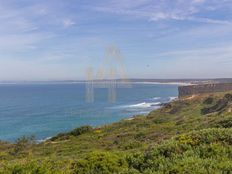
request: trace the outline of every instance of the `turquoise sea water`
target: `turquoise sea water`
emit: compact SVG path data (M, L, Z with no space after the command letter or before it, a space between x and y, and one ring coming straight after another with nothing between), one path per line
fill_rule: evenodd
M84 125L100 126L101 125L114 122L138 114L144 114L159 107L160 103L167 102L169 101L178 95L177 89L177 85L151 84L136 84L132 85L132 88L121 88L117 89L117 99L115 103L109 103L107 89L95 89L95 99L94 103L85 103L85 84L11 84L13 85L2 84L0 87L0 140L4 140L13 141L19 137L25 135L35 135L37 140L41 140L55 135L60 132L68 131L79 126Z

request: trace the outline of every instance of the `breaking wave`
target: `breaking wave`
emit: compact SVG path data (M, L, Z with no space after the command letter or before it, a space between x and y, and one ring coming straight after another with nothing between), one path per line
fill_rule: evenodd
M156 100L158 100L162 98L160 97L154 97L151 99Z
M169 97L169 101L172 101L177 99L179 97Z
M158 106L162 103L160 102L150 102L152 103L147 102L143 102L141 103L130 105L128 105L128 108L149 108L153 106Z

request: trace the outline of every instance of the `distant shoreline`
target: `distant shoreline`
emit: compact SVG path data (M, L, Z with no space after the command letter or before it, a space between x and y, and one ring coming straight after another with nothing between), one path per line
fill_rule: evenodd
M114 80L119 83L121 83L119 82L125 83L126 81L133 84L141 84L168 84L187 85L192 84L219 83L232 83L232 78L189 78L177 79L179 78L173 79L154 79L148 78L144 79L138 78L129 78L127 79L111 79L112 80ZM84 80L0 80L0 84L67 84L84 83L86 82L85 78ZM106 82L111 80L110 79L109 79L92 79L93 82Z
M162 84L169 85L193 85L193 83L188 82L190 83L186 82L131 82L131 84L159 84L157 85L161 84L162 86Z
M57 85L61 84L59 85L66 84L83 84L87 83L84 81L80 82L76 81L78 82L0 82L0 85ZM139 82L134 81L132 82L127 82L127 84L146 84L155 85L153 84L162 85L181 85L179 86L193 85L193 83L187 82L151 82L147 81L146 83L146 81L142 82L138 81ZM121 81L117 82L118 84L122 83L126 83L124 82L119 82ZM94 82L92 83L96 83L98 82Z

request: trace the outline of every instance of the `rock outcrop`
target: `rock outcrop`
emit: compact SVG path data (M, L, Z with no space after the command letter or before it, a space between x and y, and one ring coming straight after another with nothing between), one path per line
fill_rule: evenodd
M184 97L189 96L200 94L208 93L221 92L232 91L232 83L216 83L214 84L207 84L197 85L181 86L178 88L179 92L179 96L180 98Z

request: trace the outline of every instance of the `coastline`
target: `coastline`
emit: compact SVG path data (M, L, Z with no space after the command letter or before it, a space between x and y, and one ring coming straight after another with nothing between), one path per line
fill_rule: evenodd
M170 97L170 100L167 102L163 102L162 104L162 101L156 109L154 109L146 114L142 114L140 115L146 116L150 113L157 110L162 108L163 107L167 104L171 103L171 102L179 100L178 97ZM135 115L133 116L132 116L128 118L123 119L123 120L128 121L129 121L133 120L136 115Z
M164 97L162 92L156 92L156 87L154 91L153 86L147 85L143 85L144 83L141 83L142 85L134 85L134 88L142 89L145 93L145 94L142 93L140 98L137 101L137 97L133 98L128 101L123 101L121 104L120 102L109 106L105 105L108 113L106 117L103 119L100 119L99 123L94 124L94 121L89 121L81 123L77 122L73 126L69 126L69 122L67 122L66 130L70 130L77 127L84 125L90 125L96 127L102 126L120 121L124 119L131 119L135 115L144 115L144 116L148 114L152 111L160 108L163 103L166 103L175 99L177 95L176 90L176 86L171 87L167 87L168 91L171 88L175 92L170 92L170 93L166 91ZM4 133L2 136L2 140L6 141L13 142L24 135L28 136L35 135L38 142L45 141L51 137L56 135L58 133L65 131L61 129L58 129L52 133L46 133L46 128L35 126L38 131L44 131L45 133L42 135L36 132L30 131L20 133L16 136L15 134L12 139L10 134L6 139ZM81 108L77 108L75 112L72 112L72 110L64 109L66 115L63 115L63 112L59 112L60 116L57 118L61 118L71 115L68 119L71 118L70 120L74 118L71 114L76 115L78 120L79 115L85 114L83 110L77 111ZM115 116L111 114L117 113L121 113L117 119L110 120ZM26 108L29 115L35 111ZM32 86L35 92L40 88ZM42 113L49 116L49 110ZM157 88L164 92L162 89L165 87L160 86ZM99 113L94 112L90 113L94 116ZM67 97L67 102L71 101L69 97ZM76 89L74 84L73 85L74 93ZM41 115L40 112L35 112L35 114ZM27 121L29 127L33 128L33 124L32 127ZM54 89L49 86L48 90ZM28 93L27 90L24 90L26 95ZM151 91L144 90L145 89L152 89ZM63 88L67 91L70 89ZM132 91L134 89L126 89ZM29 95L28 102L29 100L31 95ZM144 86L145 88L141 88L141 86ZM134 95L133 91L132 93L130 94ZM20 129L24 129L22 126ZM14 89L19 89L17 88L11 88ZM155 84L154 82L150 84ZM76 97L75 99L74 103L76 101ZM19 92L15 90L17 93ZM53 110L50 111L53 112ZM106 121L100 121L104 120ZM20 88L23 89L25 88ZM32 88L27 88L30 89Z
M34 81L36 82L30 81L26 82L22 81L23 82L0 82L0 85L37 85L35 84L42 85L46 85L51 84L49 85L66 84L84 84L87 82L85 81L79 81L67 82L63 81L65 82L59 81L61 82L57 81L43 81L39 82L38 80L38 82ZM161 84L168 85L192 85L195 83L187 82L177 82L179 81L173 82L159 82L143 81L132 81L128 80L128 82L117 81L117 83L130 84L155 84L160 85L158 84L163 85ZM92 81L94 82L92 83L100 83L98 82Z
M162 108L163 107L167 104L172 103L170 102L177 101L178 99L178 97L170 97L170 101L161 103L159 105L159 107L155 108L157 109L154 109L151 111L145 114L140 114L140 115L145 117L152 112ZM114 122L107 124L100 125L92 128L96 129L99 129L105 126L110 125L116 123L120 121L130 121L134 120L137 115L133 115L129 117L118 121L116 122ZM56 136L55 134L54 136L48 137L44 139L40 140L37 140L35 141L39 143L37 144L45 142L49 140L55 136ZM59 133L63 133L65 132L61 132Z
M151 84L164 85L177 85L182 86L193 85L193 83L189 83L179 82L131 82L131 84L149 84L153 85Z

